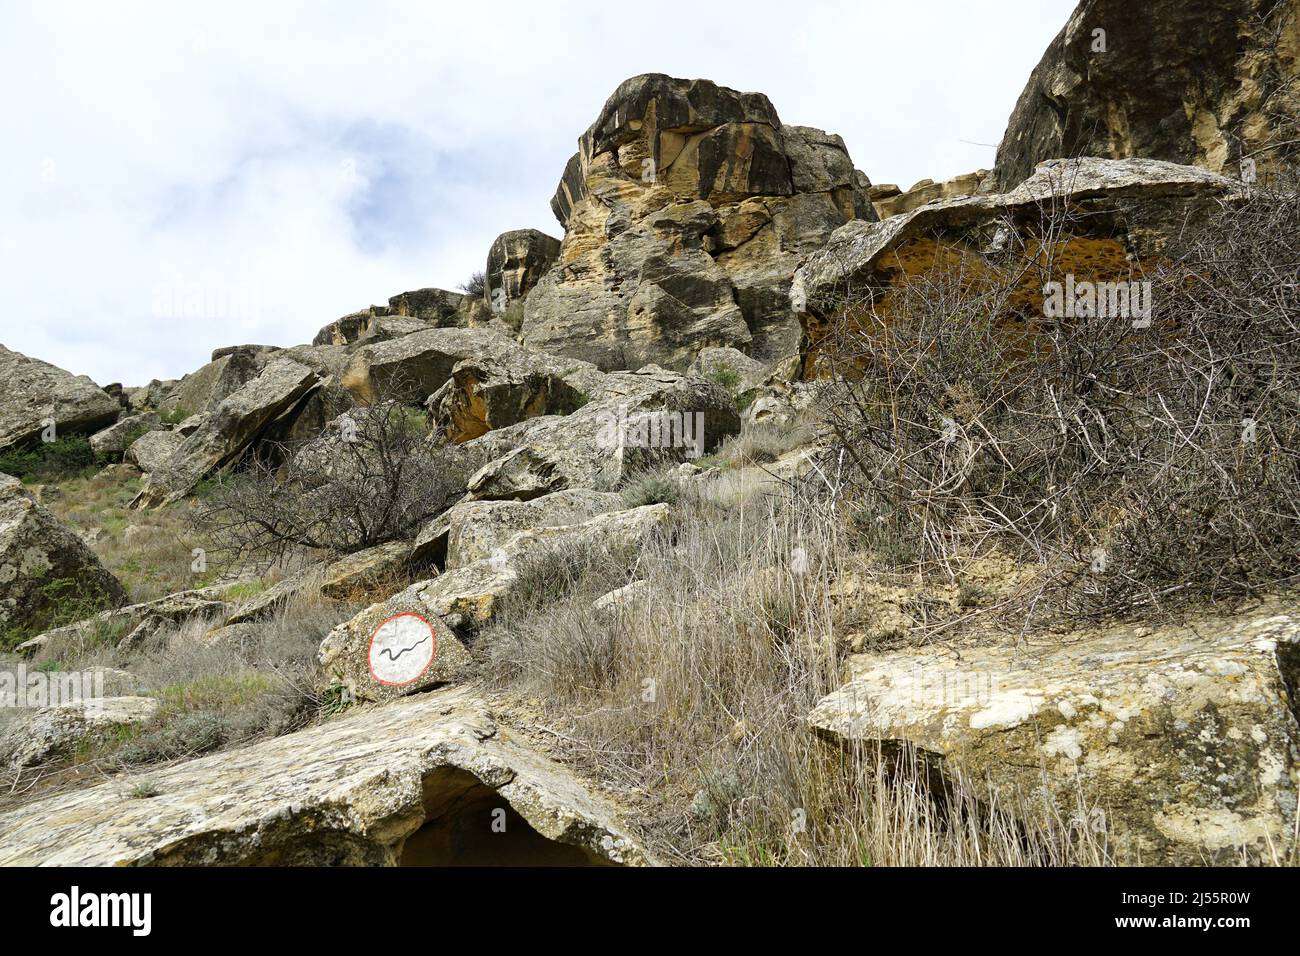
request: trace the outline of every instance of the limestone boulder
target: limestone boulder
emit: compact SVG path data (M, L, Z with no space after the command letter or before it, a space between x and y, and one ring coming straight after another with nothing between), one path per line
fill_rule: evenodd
M1148 865L1231 864L1266 861L1290 843L1296 823L1297 784L1300 780L1300 731L1294 710L1300 669L1300 616L1275 608L1240 617L1210 618L1159 630L1114 627L1098 632L959 649L911 649L852 657L848 684L820 702L809 717L812 728L834 740L914 746L944 774L991 787L999 806L1030 814L1048 814L1102 837L1117 862Z
M6 383L0 399L0 451L45 440L51 441L65 434L92 433L115 422L123 410L118 401L85 376L76 376L54 366L0 346L0 380Z
M600 388L603 376L594 365L575 359L554 356L524 347L495 331L477 332L478 349L474 355L456 362L446 382L425 401L438 434L454 442L465 442L491 431L541 415L566 414L581 407Z
M34 767L71 755L78 749L104 741L108 735L146 724L156 715L160 707L160 700L150 697L127 696L80 700L38 710L33 715L10 726L0 740L0 764L6 764L15 769Z
M383 701L455 682L467 675L472 663L468 648L424 598L419 586L412 586L366 608L330 632L321 644L317 656L328 684L342 689L348 700Z
M150 430L141 435L126 448L123 460L135 465L147 475L165 465L184 442L186 435L178 428L169 430Z
M481 499L530 499L556 491L579 488L610 492L630 475L653 464L701 457L740 429L739 415L730 394L721 385L649 366L636 372L609 373L590 402L568 416L542 416L491 432L465 446L493 459L468 480L469 497Z
M243 346L217 351L212 361L184 377L167 390L158 402L157 410L171 415L204 413L257 377L265 365L267 353L258 346Z
M276 357L259 375L218 404L194 433L185 438L165 464L150 472L150 478L134 503L133 507L153 507L182 498L204 477L236 460L267 426L289 411L311 391L319 380L315 371L294 361Z
M1253 159L1262 178L1270 165L1295 154L1300 115L1300 2L1293 0L1159 0L1134 5L1123 0L1082 0L1046 51L1017 102L999 147L991 189L1005 192L1023 181L1045 160L1062 157L1146 158L1196 165L1231 178L1240 178L1242 158Z
M375 344L367 344L356 351L341 374L339 383L359 401L369 403L380 399L400 401L406 404L420 405L449 381L458 363L485 355L499 355L518 350L518 346L500 333L489 329L449 328L434 328Z
M126 591L77 534L64 526L27 491L18 480L6 475L0 475L0 631L37 625L56 612L66 611L64 604L84 606L90 610L121 605L126 601Z
M90 439L90 445L97 457L104 458L120 458L137 439L146 433L163 429L157 412L139 414L125 416L112 425L92 435Z
M910 190L893 192L872 203L878 215L882 219L912 211L929 202L979 194L990 172L982 169L939 182L927 179L916 183Z
M495 309L499 310L524 297L558 259L561 241L534 229L522 229L503 233L495 239L489 250L485 275L487 299Z
M436 288L426 288L397 294L387 301L390 316L415 319L437 327L445 327L460 324L461 316L467 297L462 293Z
M575 489L556 492L526 501L507 500L485 501L468 500L459 503L429 524L417 537L412 550L413 559L430 561L451 570L490 556L518 531L576 524L600 514L618 510L622 507L622 497L616 493Z
M496 714L501 708L465 688L428 693L381 708L360 708L337 719L268 741L58 794L0 815L0 865L254 865L647 864L654 860L622 826L614 805ZM153 796L141 796L142 779Z
M410 542L398 541L374 546L289 576L241 603L224 618L222 626L246 623L268 616L293 599L306 594L314 594L329 600L344 600L399 579L408 570L412 548Z

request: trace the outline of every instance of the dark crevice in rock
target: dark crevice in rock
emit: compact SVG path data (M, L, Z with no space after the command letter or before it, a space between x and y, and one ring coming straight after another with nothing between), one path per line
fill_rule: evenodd
M398 863L403 866L602 866L612 865L583 848L550 840L536 831L497 791L485 785L470 773L456 768L440 768L425 780L426 823L406 840L400 851Z

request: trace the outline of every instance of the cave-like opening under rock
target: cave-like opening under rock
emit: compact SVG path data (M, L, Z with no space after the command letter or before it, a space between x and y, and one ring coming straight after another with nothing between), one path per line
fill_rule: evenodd
M426 778L424 788L425 824L405 841L398 859L400 866L594 866L611 865L608 861L581 847L552 841L536 831L501 795L468 772L452 768L440 768Z

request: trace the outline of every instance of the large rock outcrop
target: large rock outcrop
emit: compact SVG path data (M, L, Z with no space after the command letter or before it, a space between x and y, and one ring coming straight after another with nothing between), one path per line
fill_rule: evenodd
M222 401L206 416L196 431L181 442L166 463L155 469L134 503L134 507L151 507L180 499L207 475L235 461L269 424L294 407L318 382L317 372L289 359L276 358L255 378Z
M64 526L26 491L19 480L0 474L0 633L15 628L37 624L60 609L60 602L85 607L88 613L98 608L121 605L126 599L125 590L113 575L106 570L80 537Z
M1084 156L1113 158L1142 157L1196 165L1237 178L1242 157L1254 158L1261 176L1276 159L1294 151L1300 127L1300 3L1295 0L1148 0L1140 5L1120 0L1083 0L1045 53L1017 103L999 148L991 188L1004 192L1029 177L1037 164L1047 159Z
M647 864L652 858L620 824L613 805L495 716L491 703L465 689L450 689L379 708L367 708L287 736L54 796L0 815L0 865L150 865ZM147 790L135 785L147 776Z
M597 515L622 508L622 496L617 493L576 489L557 492L528 500L462 501L431 522L417 537L412 549L412 560L428 561L451 570L490 556L519 531L581 523Z
M628 79L612 95L569 163L551 206L567 230L558 262L525 300L523 342L593 362L606 369L635 369L649 363L684 369L701 347L734 346L768 361L798 349L799 327L788 300L788 283L800 256L816 247L838 226L855 217L875 218L866 196L867 178L854 169L841 139L810 128L784 126L765 95L728 90L709 82L649 74Z
M848 303L860 308L869 301L886 313L892 288L939 265L960 262L970 271L989 267L978 259L1012 248L1020 240L1029 248L1046 237L1052 244L1052 270L1061 277L1068 273L1088 281L1128 281L1161 258L1178 254L1180 238L1240 194L1240 184L1200 168L1144 159L1110 160L1086 159L1044 161L1029 179L1005 194L969 196L931 202L917 209L874 223L852 221L838 229L823 248L807 257L794 277L792 294L802 306L809 343L805 374L814 373L816 345L825 321ZM1029 269L1020 271L1019 286L1008 306L1029 315L1043 315L1042 273ZM1043 228L1054 217L1058 218L1049 236Z
M456 362L446 382L426 399L426 406L439 433L456 442L465 442L491 431L541 415L565 414L578 408L601 389L604 376L592 364L526 348L492 330L472 330L475 344L473 354Z
M611 492L627 477L654 464L696 458L709 453L740 428L740 418L730 394L721 385L648 366L636 372L609 373L589 402L567 416L545 415L489 432L468 445L474 451L494 458L468 480L471 498L526 500L557 491L580 488Z
M123 409L118 401L85 376L76 376L54 366L0 346L0 379L5 385L0 401L0 450L33 443L43 439L51 440L67 433L89 433L114 423Z
M1118 863L1234 865L1242 860L1267 861L1290 845L1296 824L1300 731L1295 710L1300 683L1300 618L1269 610L1243 618L1206 619L1157 631L1123 626L1060 640L972 647L906 650L852 657L850 682L818 704L809 718L813 727L833 739L914 746L943 774L990 787L1000 807L1045 815L1103 836Z

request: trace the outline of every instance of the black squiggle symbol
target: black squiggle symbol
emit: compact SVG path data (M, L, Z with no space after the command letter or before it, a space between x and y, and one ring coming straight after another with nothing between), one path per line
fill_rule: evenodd
M429 635L414 644L402 649L394 654L391 648L384 648L379 651L377 657L385 654L389 656L390 661L396 662L398 658L418 647L430 639L432 635Z

